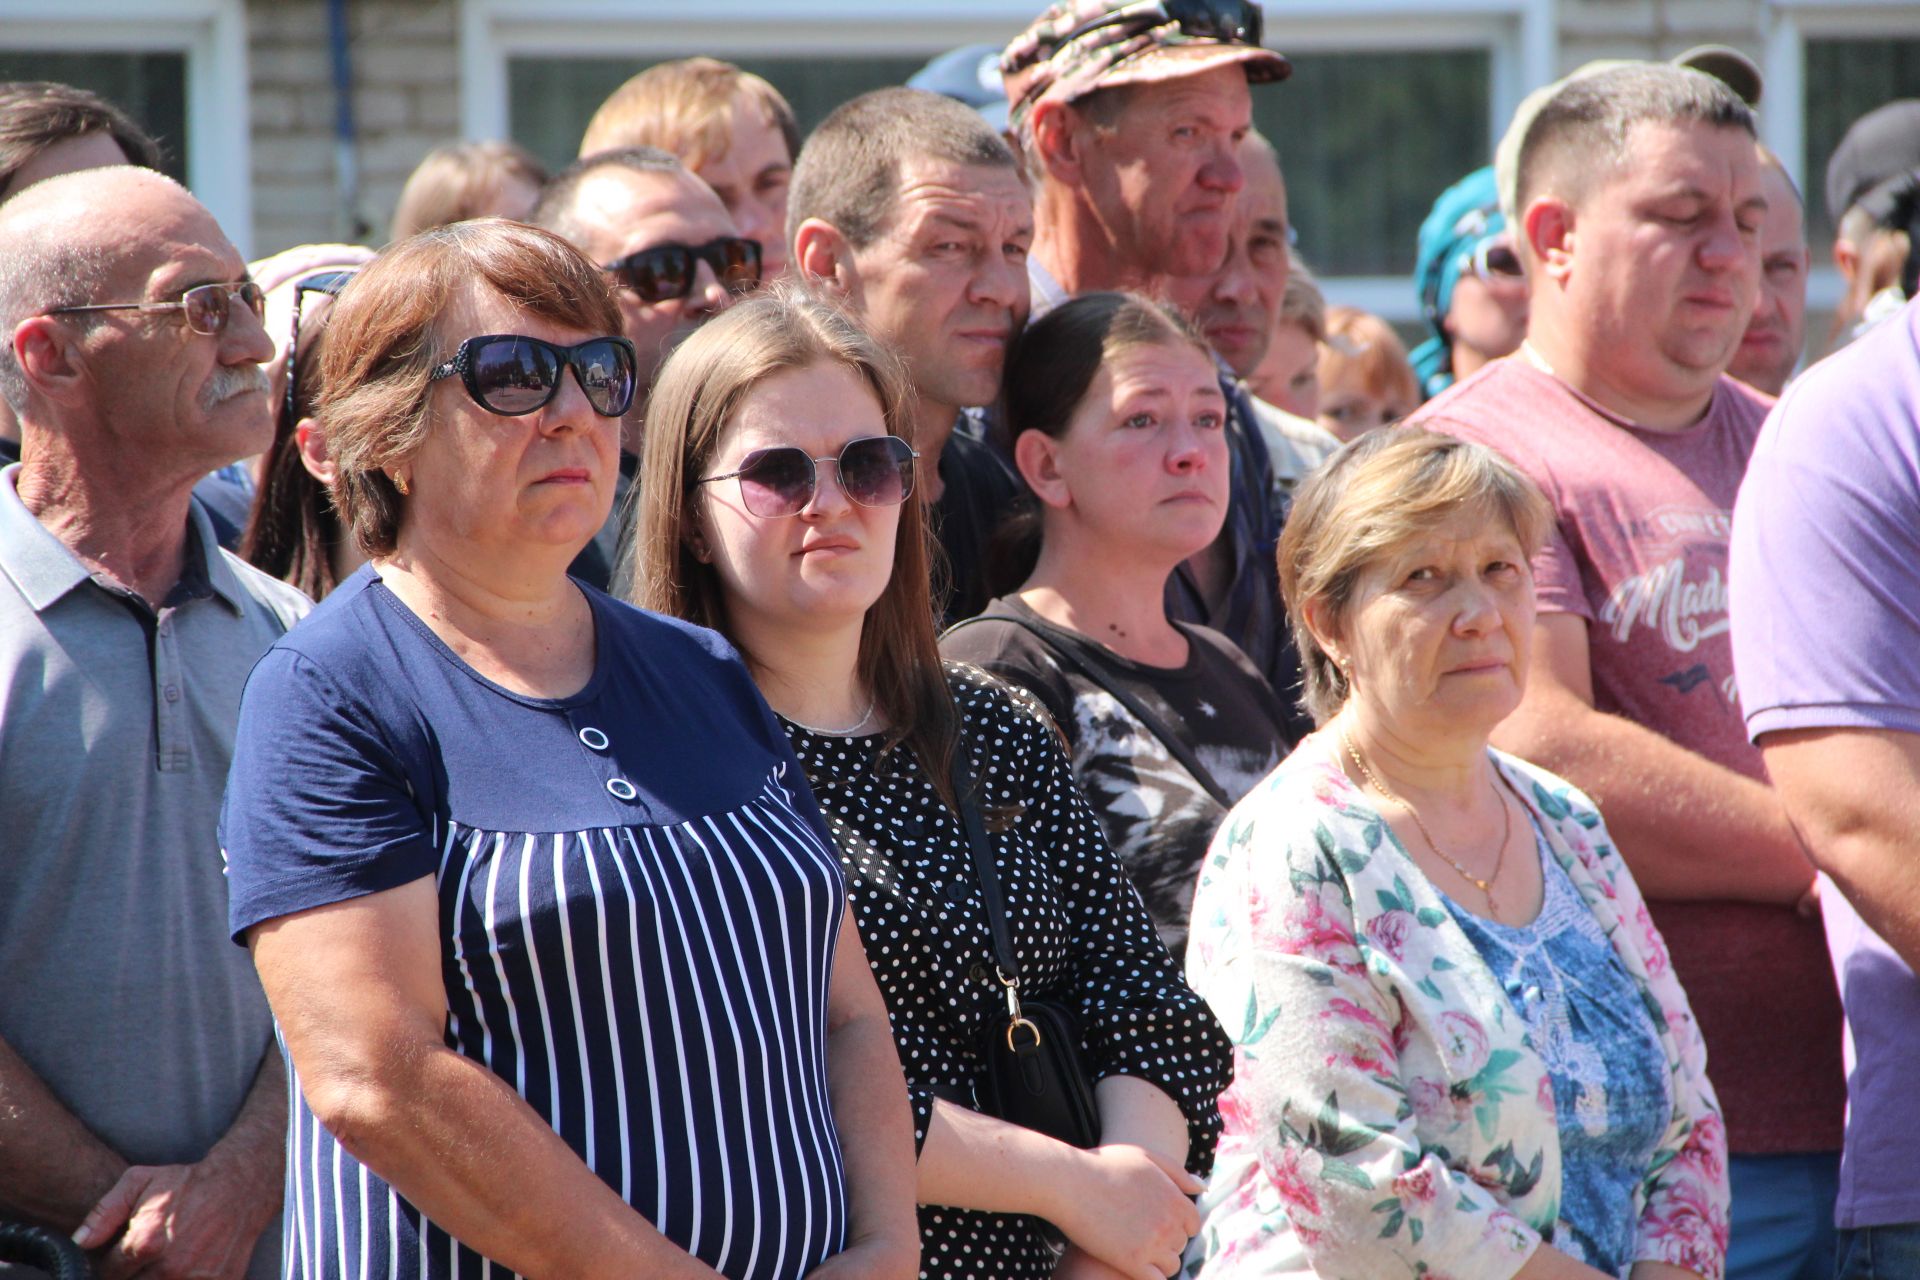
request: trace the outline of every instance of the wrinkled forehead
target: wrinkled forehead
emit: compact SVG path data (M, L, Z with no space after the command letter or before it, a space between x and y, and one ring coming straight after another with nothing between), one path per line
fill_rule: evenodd
M890 224L905 227L933 220L996 226L1010 231L1031 228L1034 214L1030 193L1013 168L968 164L911 156L900 167Z

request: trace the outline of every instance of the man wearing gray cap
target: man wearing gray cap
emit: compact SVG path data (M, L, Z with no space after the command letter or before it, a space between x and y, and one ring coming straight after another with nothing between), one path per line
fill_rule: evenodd
M1920 264L1920 182L1920 98L1886 103L1857 120L1847 131L1828 164L1825 188L1827 208L1837 230L1832 256L1848 287L1835 317L1835 333L1845 332L1849 340L1901 309L1914 293Z

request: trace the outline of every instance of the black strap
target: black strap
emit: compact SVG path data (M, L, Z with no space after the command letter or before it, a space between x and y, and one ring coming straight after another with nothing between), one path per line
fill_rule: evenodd
M1155 736L1169 753L1223 809L1231 809L1235 803L1186 743L1127 689L1102 677L1099 660L1082 648L1088 643L1064 630L1043 627L1016 614L979 615L956 623L943 634L942 639L973 624L998 622L1014 625L1030 632L1073 669L1114 697L1132 716ZM1189 635L1189 645L1202 643Z
M991 933L996 962L1003 982L1011 984L1018 982L1019 969L993 854L979 806L973 791L973 771L963 728L957 733L952 760L951 780L979 882Z

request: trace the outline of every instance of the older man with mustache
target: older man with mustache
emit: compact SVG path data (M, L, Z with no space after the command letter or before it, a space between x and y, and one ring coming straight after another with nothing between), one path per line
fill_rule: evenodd
M102 1275L276 1276L287 1092L267 1004L246 953L226 940L226 893L215 830L244 681L255 660L307 610L307 599L221 550L193 486L213 469L265 449L271 434L260 291L210 213L176 182L149 170L117 165L47 179L0 206L0 392L21 423L24 460L0 472L0 805L10 824L0 871L0 966L10 995L0 1003L0 1212L77 1235Z

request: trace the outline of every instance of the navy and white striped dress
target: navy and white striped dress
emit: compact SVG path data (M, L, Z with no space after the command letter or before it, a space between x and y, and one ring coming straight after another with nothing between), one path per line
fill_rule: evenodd
M263 921L432 876L438 886L448 1045L504 1078L602 1179L672 1241L728 1277L791 1280L844 1247L847 1190L826 1087L825 1002L845 893L837 856L783 735L723 639L589 592L599 639L595 675L577 696L557 701L520 696L484 680L454 654L366 569L352 577L260 661L246 692L223 820L235 937ZM453 1239L337 1144L306 1107L296 1080L291 1091L284 1272L288 1277L506 1277L509 1273Z

